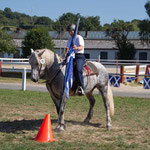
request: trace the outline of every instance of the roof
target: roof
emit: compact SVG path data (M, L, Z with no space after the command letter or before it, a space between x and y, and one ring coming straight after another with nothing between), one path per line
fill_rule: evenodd
M89 40L88 39L84 40L85 42L85 49L91 49L89 50L96 49L94 50L98 49L96 50L101 49L109 49L116 50L117 48L116 44L115 44L114 40ZM146 44L143 45L140 40L131 40L131 43L133 43L136 49L150 49L150 46L149 46ZM55 43L55 48L65 48L67 44L67 40L65 40L53 39L54 45Z
M84 39L95 40L107 40L111 39L110 37L106 36L106 32L100 31L92 31L84 32L86 31L81 31L79 32L81 36L83 36ZM53 38L51 39L68 39L69 37L69 33L66 31L63 32L62 30L62 32L58 31L49 31L49 35ZM8 34L14 39L24 39L25 35L26 37L27 31L25 30L21 30L17 32L15 31L8 31ZM131 31L130 33L129 31L128 38L128 39L133 40L140 40L139 32L137 31Z

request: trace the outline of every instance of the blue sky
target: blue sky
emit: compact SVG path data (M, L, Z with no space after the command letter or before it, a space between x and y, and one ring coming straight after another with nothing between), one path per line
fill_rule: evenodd
M18 0L0 0L0 10L4 10L5 7L9 7L13 11L15 11L27 14L32 16L36 15L37 16L46 16L50 18L55 21L64 13L70 12L75 14L79 13L83 16L85 17L92 16L100 16L100 21L102 25L106 23L111 23L115 19L120 19L126 21L130 21L134 19L144 19L148 18L144 5L147 1L148 0L73 0L75 1L69 0Z

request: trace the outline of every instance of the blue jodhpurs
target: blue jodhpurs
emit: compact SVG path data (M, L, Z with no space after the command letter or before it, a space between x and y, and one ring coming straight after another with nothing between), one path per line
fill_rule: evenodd
M85 63L85 58L84 54L75 54L74 64L75 62L74 67L74 73L76 78L78 82L78 85L82 87L84 91L84 87L83 74L82 76L83 72L83 68Z

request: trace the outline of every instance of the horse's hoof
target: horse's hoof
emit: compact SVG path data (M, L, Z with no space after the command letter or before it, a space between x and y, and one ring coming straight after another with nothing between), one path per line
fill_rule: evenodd
M86 124L89 124L89 120L84 120L85 125Z
M84 121L84 123L88 124L89 123L89 119L86 118Z
M112 128L112 125L107 125L107 129L109 132Z
M66 126L64 125L58 125L55 129L56 132L64 132L66 128Z

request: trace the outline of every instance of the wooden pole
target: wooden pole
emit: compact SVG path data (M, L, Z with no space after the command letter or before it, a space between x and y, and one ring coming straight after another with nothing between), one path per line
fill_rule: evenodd
M135 75L136 79L135 81L136 81L137 84L139 80L139 69L140 69L139 65L136 65L136 77Z
M149 65L146 65L145 74L146 76L144 77L148 78Z
M2 62L0 60L0 76L2 73Z
M124 65L121 65L120 68L120 72L121 76L120 83L123 83L124 81Z

